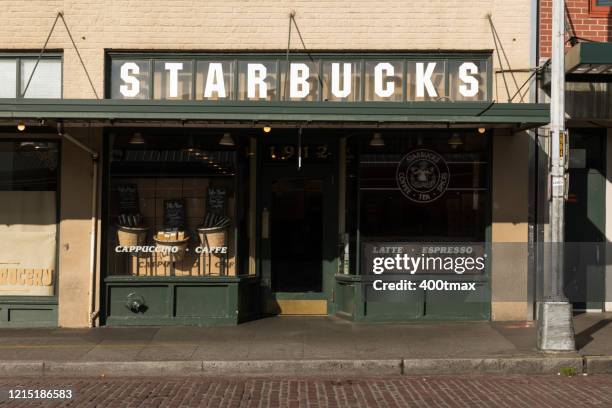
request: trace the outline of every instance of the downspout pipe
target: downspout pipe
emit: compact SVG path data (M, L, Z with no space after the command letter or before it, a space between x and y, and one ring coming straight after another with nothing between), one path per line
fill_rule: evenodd
M92 161L92 177L91 218L90 235L89 274L89 290L88 313L88 324L90 328L94 327L94 323L98 315L99 311L95 310L96 256L97 230L96 220L97 216L97 194L98 166L99 154L67 133L64 132L62 123L58 121L57 128L58 134L78 147L90 154Z

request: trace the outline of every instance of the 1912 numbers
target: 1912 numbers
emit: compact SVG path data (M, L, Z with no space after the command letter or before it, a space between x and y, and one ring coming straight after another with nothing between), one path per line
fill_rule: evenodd
M318 145L314 146L306 145L302 146L300 153L296 146L291 145L277 146L269 146L269 158L273 160L288 160L293 158L299 154L305 159L313 158L321 160L322 159L327 159L331 154L328 149L328 145Z

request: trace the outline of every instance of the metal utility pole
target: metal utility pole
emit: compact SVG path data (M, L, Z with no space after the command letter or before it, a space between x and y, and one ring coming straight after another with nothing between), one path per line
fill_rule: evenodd
M552 139L550 155L551 161L551 178L552 196L550 206L550 238L549 242L551 258L545 275L545 300L538 305L538 349L545 351L575 351L575 345L572 315L572 307L564 293L563 288L564 258L564 200L566 184L565 165L568 148L565 127L565 71L564 66L565 0L553 0L552 23L551 100L550 104L551 112L550 135Z

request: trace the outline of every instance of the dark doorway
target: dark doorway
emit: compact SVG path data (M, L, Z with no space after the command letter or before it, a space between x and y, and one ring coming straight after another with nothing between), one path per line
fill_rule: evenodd
M272 196L270 222L271 236L271 253L272 287L275 292L322 292L322 248L323 196L322 191L323 183L321 179L299 178L283 178L273 182L271 187Z
M567 243L565 253L565 292L576 309L593 310L601 310L604 302L605 246L605 163L606 141L605 129L570 129L570 141L569 186L568 197L565 208L565 239Z
M258 195L259 235L258 249L263 307L266 314L303 315L327 315L332 309L334 277L338 270L338 220L339 208L336 159L337 145L326 136L310 134L304 137L301 144L288 132L279 132L259 144L260 166Z

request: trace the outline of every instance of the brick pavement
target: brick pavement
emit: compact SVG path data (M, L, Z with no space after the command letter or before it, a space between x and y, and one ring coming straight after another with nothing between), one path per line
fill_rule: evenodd
M361 407L549 407L612 407L612 375L596 376L581 376L569 378L554 376L453 376L419 377L333 378L150 378L143 379L119 378L66 379L55 378L3 379L0 383L3 398L0 402L0 407L131 407L288 407L292 408ZM6 390L11 387L47 389L72 388L76 395L75 399L62 401L23 400L10 402L6 400Z

